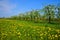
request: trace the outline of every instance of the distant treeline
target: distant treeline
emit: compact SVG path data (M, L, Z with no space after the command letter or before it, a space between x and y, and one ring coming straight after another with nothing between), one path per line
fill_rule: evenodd
M50 23L52 21L60 21L60 6L50 5L48 5L43 8L42 9L29 11L30 12L20 13L20 14L16 16L12 16L8 19L12 19L25 20L33 21L37 22L43 20L41 21L46 21Z

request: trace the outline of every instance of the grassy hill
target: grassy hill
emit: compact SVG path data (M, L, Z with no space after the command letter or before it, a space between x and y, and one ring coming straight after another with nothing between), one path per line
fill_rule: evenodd
M32 21L25 21L15 20L1 19L0 20L0 39L3 40L60 40L60 24L54 23L56 24L52 23L54 24L46 23L35 23Z

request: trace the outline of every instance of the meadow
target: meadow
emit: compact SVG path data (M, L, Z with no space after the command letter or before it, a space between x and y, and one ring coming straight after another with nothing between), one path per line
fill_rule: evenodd
M32 21L27 21L15 20L1 19L0 20L0 40L60 40L60 24L55 23L57 24L52 23L54 24L46 23L35 23Z

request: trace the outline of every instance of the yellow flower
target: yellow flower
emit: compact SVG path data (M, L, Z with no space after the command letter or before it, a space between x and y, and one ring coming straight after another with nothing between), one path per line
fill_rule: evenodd
M60 36L60 35L59 34L59 36Z
M1 34L4 35L4 33Z
M51 30L50 26L48 29Z
M50 30L47 31L50 32Z
M34 36L33 33L32 36Z
M30 35L29 33L28 36Z
M47 35L47 32L45 32L45 35Z
M54 35L51 36L54 37Z
M53 38L54 40L54 37Z
M43 36L43 32L42 34L39 35L42 36Z
M55 37L58 37L56 33Z
M58 30L55 31L59 33L60 33L60 32L59 28Z
M50 36L52 35L48 34L49 37L52 37Z
M18 36L19 38L21 37L19 36Z
M51 38L49 37L48 37L49 39Z
M52 36L51 39L53 39Z
M43 37L40 38L43 39Z
M21 33L19 32L16 34L21 35Z

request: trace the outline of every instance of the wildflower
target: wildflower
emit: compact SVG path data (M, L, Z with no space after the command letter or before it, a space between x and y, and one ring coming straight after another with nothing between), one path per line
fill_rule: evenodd
M51 35L52 38L50 39L54 39L54 35Z
M19 38L21 37L19 36L18 36Z
M34 34L31 35L34 36Z
M50 26L49 29L50 30L51 30Z
M45 32L45 36L47 33L48 32Z
M40 38L43 39L43 37Z
M52 36L51 39L53 39Z
M56 30L56 32L60 33L60 30Z
M16 34L20 35L22 33L19 32Z
M51 36L54 37L54 35Z
M20 32L17 33L20 34Z
M30 35L29 33L28 36Z
M50 32L49 29L48 32Z
M55 37L58 37L56 33Z
M17 33L15 29L14 32L15 33Z
M50 33L49 36L48 34L49 38L51 37Z
M4 33L1 34L4 35Z
M59 34L59 36L60 36L60 35Z
M48 37L49 39L51 38L49 37Z
M42 34L44 33L40 34L40 36L44 35Z
M2 38L4 38L8 35L6 33L2 33Z

